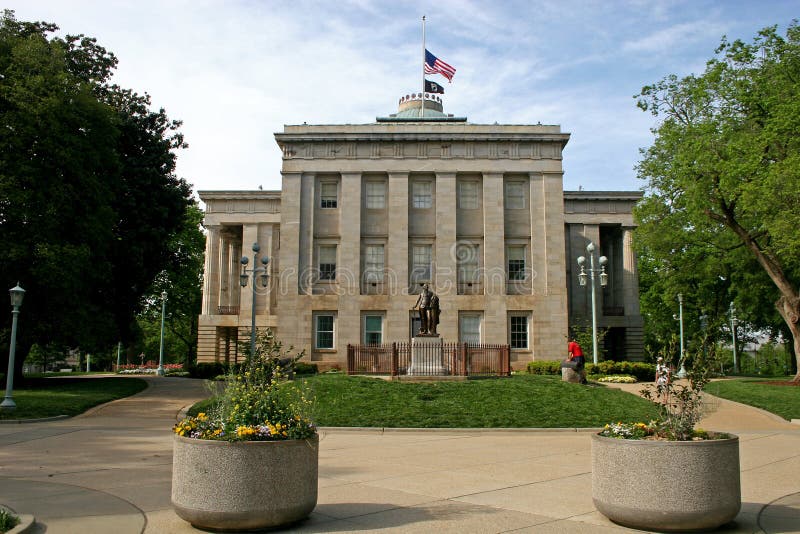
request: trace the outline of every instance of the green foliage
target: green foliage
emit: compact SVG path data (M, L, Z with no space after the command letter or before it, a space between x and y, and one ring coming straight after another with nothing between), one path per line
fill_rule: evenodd
M527 371L529 374L544 375L553 375L560 374L560 368L561 360L538 360L534 361L528 362L527 367Z
M282 345L270 330L258 333L255 353L247 355L245 362L230 372L223 387L208 414L203 412L187 418L175 425L174 432L181 436L204 439L235 441L266 441L292 439L306 439L317 433L310 416L312 404L304 388L293 382L286 380L286 371L281 362L289 362L290 366L303 355L291 355L290 351L284 351Z
M655 376L655 365L650 363L605 360L597 364L587 363L585 368L588 375L630 375L635 377L639 381L653 381ZM560 367L561 361L557 360L538 360L527 363L527 371L529 374L546 375L561 375Z
M213 379L220 375L224 375L228 372L225 364L218 362L209 363L204 362L202 363L192 364L187 367L187 370L192 378L207 379Z
M0 507L0 532L4 533L9 531L20 523L20 519L15 515L8 510Z
M624 361L618 362L609 360L605 360L596 364L587 364L586 367L587 374L592 375L630 375L635 377L638 381L643 382L653 381L655 378L655 365L642 362L632 362Z
M793 21L783 38L774 27L763 29L751 43L723 39L716 56L707 63L704 73L681 78L671 75L643 89L637 97L639 107L660 118L653 145L645 150L637 172L646 183L646 196L634 212L639 225L636 238L643 284L642 309L648 320L648 341L666 338L664 333L676 330L668 318L675 312L678 291L692 296L687 305L689 331L697 333L700 313L709 315L709 330L717 332L726 321L727 303L735 300L741 322L757 328L781 329L795 337L795 356L800 358L800 341L795 323L800 311L797 283L800 278L800 241L795 237L800 218L797 201L800 196L800 143L796 134L800 126L800 27Z
M704 413L704 407L703 390L710 380L714 369L718 364L713 346L708 350L687 354L686 362L688 385L682 384L678 385L672 380L668 381L665 385L649 386L641 391L643 397L656 403L659 410L659 418L655 425L654 433L667 439L681 441L688 441L697 436L694 427Z
M583 351L587 361L594 361L593 348L593 335L591 325L583 325L577 324L570 327L572 338L579 344ZM608 333L608 329L597 328L598 361L604 360L603 341Z
M137 378L109 377L90 377L84 378L59 376L46 378L30 378L18 385L15 381L14 398L18 408L12 413L0 412L0 419L21 419L51 417L61 415L77 415L96 405L132 395L145 389L148 385L145 381Z
M312 364L300 361L294 362L294 371L296 375L311 375L316 374L319 372L317 364Z
M137 322L142 338L135 350L150 355L158 355L160 350L161 316L161 294L163 290L168 294L165 309L165 360L172 362L194 362L196 358L198 320L202 304L202 281L204 262L205 238L201 226L203 213L199 206L193 202L187 208L181 228L174 236L169 248L173 251L168 263L162 272L157 275L152 287L144 298L144 308L137 318Z
M18 335L17 373L34 341L96 352L134 337L133 321L149 288L174 256L174 237L182 225L191 194L189 185L175 176L175 150L184 146L178 122L170 120L163 110L150 111L150 98L111 84L110 78L118 59L88 36L57 36L55 24L20 22L7 9L0 19L0 185L0 248L0 279L10 286L19 281L26 291ZM0 351L1 367L8 351Z

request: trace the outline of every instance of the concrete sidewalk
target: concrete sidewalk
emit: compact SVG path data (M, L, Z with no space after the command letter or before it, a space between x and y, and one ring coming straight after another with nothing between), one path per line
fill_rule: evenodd
M312 517L290 530L300 532L361 532L365 531L491 533L514 531L581 533L634 531L613 524L595 510L591 498L590 443L588 432L519 430L463 431L325 429L321 430L319 500ZM63 421L0 426L0 502L20 513L34 514L38 522L34 532L63 533L182 533L199 532L173 514L170 503L172 437L170 431L180 409L206 396L201 382L189 379L148 377L151 387L136 396L110 403L81 416ZM738 404L720 400L716 410L700 426L737 433L741 441L742 511L733 523L720 532L800 532L800 427Z

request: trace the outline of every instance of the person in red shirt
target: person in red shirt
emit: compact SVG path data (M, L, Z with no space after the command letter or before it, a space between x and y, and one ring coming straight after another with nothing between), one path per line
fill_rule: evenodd
M577 373L581 374L581 383L586 383L586 380L583 376L582 370L583 371L585 364L585 358L582 349L572 336L571 338L570 336L568 346L568 358L562 362L561 367L568 367L574 369Z

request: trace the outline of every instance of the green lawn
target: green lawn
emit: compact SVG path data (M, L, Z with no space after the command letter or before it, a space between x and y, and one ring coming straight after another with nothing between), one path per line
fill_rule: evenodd
M146 388L148 384L140 378L117 377L87 378L73 377L58 377L56 378L30 378L13 390L13 398L17 406L16 410L10 413L0 412L0 419L19 419L38 418L65 415L73 416L84 412L90 408L103 403L132 395Z
M766 379L735 379L712 382L706 386L706 391L713 395L763 409L789 420L794 419L800 419L800 387L792 386L771 385L763 383ZM771 379L772 381L789 379Z
M597 385L585 386L561 382L560 377L533 375L516 375L512 377L452 382L409 383L335 374L325 374L303 379L316 397L315 421L320 426L361 427L456 428L519 428L600 427L611 421L649 421L657 416L654 406L641 398L618 390ZM190 413L206 411L211 403L207 401L193 407Z

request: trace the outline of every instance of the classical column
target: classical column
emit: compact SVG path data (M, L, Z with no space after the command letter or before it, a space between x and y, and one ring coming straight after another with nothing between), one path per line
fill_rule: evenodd
M547 245L548 225L546 199L546 183L542 173L530 173L529 177L530 183L531 242L530 247L530 263L532 282L532 293L540 295L546 295L548 282Z
M208 226L206 238L205 268L202 313L204 315L216 315L219 302L219 287L220 283L219 276L219 270L220 226Z
M386 341L397 341L407 339L409 332L409 308L413 305L413 301L408 294L409 282L409 221L408 217L409 209L409 172L389 172L388 179L388 236L385 251L386 272L391 309L387 311Z
M454 300L457 293L457 266L456 257L457 235L456 172L436 172L435 198L436 208L435 262L435 272L433 276L434 286L433 291L439 295L442 318L438 331L443 339L458 340L458 323L457 312Z
M545 271L539 275L544 277L544 295L538 298L533 317L533 347L535 359L548 358L563 354L567 340L568 313L567 306L565 232L564 218L563 173L559 172L546 172L542 174L542 187L543 225L544 233L542 250L533 250L533 254L544 255Z
M361 218L361 193L362 181L360 172L341 172L341 193L339 211L340 238L337 253L336 279L339 287L338 312L338 326L337 345L340 351L344 349L348 343L356 344L361 342L360 294Z
M624 312L626 316L640 315L637 266L635 254L633 247L633 228L627 227L623 227L623 298Z
M484 342L508 344L507 325L506 288L507 274L506 270L504 196L504 179L502 173L483 173L483 231L484 239L483 264L485 269L484 284Z
M311 187L303 187L309 180L301 172L290 172L282 171L280 218L281 245L279 253L280 272L275 274L278 278L275 283L282 295L276 302L278 333L285 346L292 345L299 349L311 346L311 324L304 321L301 316L301 295L305 294L304 283L304 272L309 266L304 263L311 246L307 237L313 230L313 175L310 179ZM304 202L311 202L310 206L303 206ZM309 219L302 219L302 215L307 215Z

